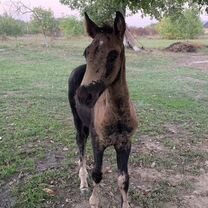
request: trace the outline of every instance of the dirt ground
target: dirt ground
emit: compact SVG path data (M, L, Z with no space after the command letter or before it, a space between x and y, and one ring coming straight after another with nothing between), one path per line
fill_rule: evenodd
M208 56L204 54L197 53L195 54L190 54L189 58L186 58L185 56L184 60L183 65L188 67L197 69L202 71L206 73L208 73ZM182 59L181 61L183 61Z
M200 174L196 175L190 174L174 171L174 164L171 169L161 169L156 159L154 162L154 155L159 155L162 157L167 157L169 150L161 141L165 138L170 138L173 151L184 142L186 147L194 151L204 152L208 152L208 135L203 135L207 138L201 143L194 144L186 142L188 141L185 139L192 136L190 132L179 125L173 124L166 124L163 128L167 130L165 135L161 135L156 139L150 136L137 134L133 145L131 157L129 165L130 181L129 201L132 208L154 208L154 201L151 203L145 203L143 198L150 199L154 198L154 194L156 194L155 199L161 194L164 199L166 190L172 190L174 199L169 202L169 198L167 198L167 204L157 207L172 208L204 208L208 207L208 159L204 162L203 167L199 170ZM51 187L59 197L58 200L46 202L45 207L84 208L89 208L88 201L88 196L81 196L79 192L79 184L77 164L76 162L73 169L69 173L67 181L62 181L58 183L52 183ZM113 160L105 160L104 165L104 178L101 184L101 197L103 208L115 208L120 207L120 197L117 185L117 180L115 156ZM201 53L182 53L181 57L177 58L177 65L196 69L208 74L208 55ZM4 184L1 184L0 193L0 208L11 208L15 203L15 197L13 197L12 192L13 186L22 183L28 176L19 175L12 178ZM55 151L49 152L45 158L37 163L37 170L43 172L49 169L60 168L65 160L65 157L62 146ZM142 164L138 165L136 159L141 152L145 154L152 154L153 156L150 161L150 167L146 167ZM88 165L89 174L92 169L92 158L89 158ZM165 188L161 190L157 186L157 184L162 182ZM92 181L89 177L90 193L92 188ZM191 188L185 185L189 183L191 184ZM181 137L185 140L181 143ZM169 192L169 197L171 197L171 192ZM143 204L138 203L143 200ZM182 187L181 189L175 187ZM196 82L198 80L192 80ZM160 203L156 201L158 205Z
M161 170L157 168L157 162L152 161L151 168L142 167L142 163L139 167L133 161L141 152L144 153L154 152L154 154L164 155L166 158L168 150L163 144L163 143L148 136L144 135L139 135L137 142L132 146L131 162L129 163L130 181L130 207L135 208L145 208L143 207L151 208L155 207L174 208L204 208L208 207L208 157L203 166L204 167L199 170L200 174L195 176L181 173L175 173L174 168L170 170L165 169ZM117 187L116 172L116 168L112 161L104 161L104 178L101 184L101 197L103 208L113 208L120 207L120 196ZM188 186L177 191L175 198L172 202L168 202L164 205L157 205L145 203L141 204L137 203L137 198L131 194L135 193L146 196L154 193L155 183L165 180L170 187L178 187L182 184L187 182L191 184L190 190ZM203 71L204 73L208 73L208 55L203 53L183 53L177 59L177 65L180 66L188 67ZM167 129L167 135L160 135L160 140L167 137L171 138L174 144L173 149L178 145L182 145L180 138L182 137L187 138L192 136L189 132L178 125L168 124L163 127ZM62 203L62 207L73 208L89 208L88 199L81 197L77 186L75 191L72 187L68 193L73 196L70 204L68 200ZM188 148L198 151L208 152L208 136L207 134L205 142L195 145L188 143L187 142ZM142 200L140 195L138 201ZM111 184L115 184L113 188Z
M167 135L160 135L159 140L145 135L140 135L132 147L131 159L129 164L130 182L129 198L131 208L150 208L154 207L177 208L206 208L208 205L208 159L204 163L204 168L200 168L200 174L195 176L176 172L174 168L168 169L158 168L160 161L153 160L150 167L146 167L142 164L139 165L134 159L138 157L139 154L147 154L160 155L167 157L169 151L167 147L163 144L162 140L167 137L173 141L173 151L179 145L183 145L181 142L181 138L187 138L191 136L190 132L184 129L179 125L171 124L167 124L163 127L167 130ZM79 193L79 184L77 162L74 165L74 169L70 172L67 183L62 182L62 185L54 184L50 187L59 195L59 199L54 204L54 201L48 201L48 205L46 207L83 208L89 208L88 198L92 190L92 179L89 177L89 193L84 196ZM100 192L102 208L115 208L120 207L120 195L117 186L117 179L115 157L112 156L113 159L109 160L108 157L109 151L104 159L103 173L104 172L103 180L100 186ZM154 202L145 204L138 205L136 193L140 195L138 201L144 200L140 198L142 197L146 198L149 194L149 198L162 197L157 195L152 195L158 192L165 197L165 190L161 190L154 184L159 184L165 182L170 187L177 188L177 193L173 192L173 196L175 199L170 203L167 199L167 203L160 206L158 205L154 206ZM59 168L64 160L64 156L60 149L56 152L50 152L45 160L40 161L37 165L37 168L42 171L52 168ZM186 142L188 148L198 151L203 151L208 152L208 134L206 142L200 143L196 145ZM88 171L91 172L93 166L92 163L92 158L89 158L88 163ZM9 198L8 187L5 187L4 197ZM191 189L188 185L180 189L181 185L186 183L191 183ZM11 206L15 199L11 198L10 197ZM171 197L171 192L168 191L169 197ZM156 198L156 204L159 204Z
M176 42L165 48L166 51L175 52L185 52L183 53L187 52L189 53L193 52L197 52L198 49L202 47L201 46L192 44L187 42Z

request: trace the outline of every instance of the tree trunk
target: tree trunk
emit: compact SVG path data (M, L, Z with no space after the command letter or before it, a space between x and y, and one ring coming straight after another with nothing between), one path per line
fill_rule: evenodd
M142 51L141 50L141 49L137 47L135 38L133 36L130 31L128 27L126 27L126 30L124 38L124 46L128 48L132 49L136 52Z
M134 38L129 29L127 25L126 24L126 29L124 37L124 46L127 48L133 49L136 53L137 52L141 51L141 49L137 47L135 38ZM120 11L123 15L125 18L126 14L126 5L125 5L121 3L120 7Z
M49 46L49 45L46 33L43 29L42 31L44 32L42 32L44 37L44 45L47 49Z

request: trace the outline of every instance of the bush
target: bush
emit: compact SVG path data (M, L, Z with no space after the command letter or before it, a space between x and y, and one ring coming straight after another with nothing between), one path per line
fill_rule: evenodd
M0 16L0 35L13 36L18 37L16 36L20 36L24 34L24 24L21 22L12 18L12 17L7 15L7 14L2 15L4 16Z
M203 30L203 26L201 20L200 22L199 14L198 10L194 9L188 9L184 11L184 13L178 16L168 17L163 18L159 24L158 25L157 29L160 34L163 38L172 39L192 39L196 37L201 34L202 34Z
M64 35L68 37L69 36L82 35L84 32L83 26L82 22L78 20L74 17L70 17L66 18L62 20L61 19L60 25L60 29L63 31Z
M145 36L153 36L158 34L157 30L152 26L148 26L150 27L141 28L143 27L136 28L138 27L129 27L130 32L136 36L140 36L138 37Z

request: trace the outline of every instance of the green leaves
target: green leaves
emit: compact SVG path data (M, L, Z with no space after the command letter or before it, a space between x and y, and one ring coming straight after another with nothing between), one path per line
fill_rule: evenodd
M192 39L196 37L202 33L203 29L203 27L199 17L199 13L197 9L186 9L182 14L175 16L175 15L163 18L159 24L157 29L162 37L169 39Z
M33 9L32 15L31 28L32 32L42 32L42 33L50 35L51 34L58 28L58 24L54 17L53 12L50 10L46 10L39 7L37 7Z
M5 16L0 16L0 35L14 36L16 36L14 37L23 35L24 29L24 25L19 21L14 19L10 16L6 14L3 15Z
M65 36L82 35L84 33L83 24L82 22L78 20L74 17L70 17L63 19L60 23L60 29L63 30Z
M64 4L69 6L71 9L78 9L82 13L85 11L87 11L91 17L95 20L99 22L108 22L112 20L112 16L115 12L116 11L125 11L127 7L132 13L135 13L139 11L139 10L143 12L141 13L147 14L157 19L161 19L165 16L169 16L177 13L181 13L187 5L193 5L195 2L199 6L208 4L206 0L174 0L176 1L168 0L105 0L107 1L99 0L60 0L60 2Z
M128 1L124 0L125 1L115 0L108 0L104 1L100 0L84 0L86 1L80 0L79 1L73 0L60 0L61 3L68 5L72 9L78 9L81 13L82 14L85 12L89 13L88 14L92 19L92 20L96 22L96 24L100 25L104 22L109 24L113 22L114 16L116 11L125 11L126 6Z

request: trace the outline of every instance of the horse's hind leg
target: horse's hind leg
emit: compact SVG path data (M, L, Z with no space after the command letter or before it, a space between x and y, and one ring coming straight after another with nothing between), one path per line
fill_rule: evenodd
M89 129L83 125L83 124L77 112L75 100L75 95L76 91L80 85L80 84L82 80L86 69L86 65L82 65L74 69L69 78L68 87L68 97L74 120L74 123L77 131L76 138L77 143L79 151L79 158L80 158L79 162L80 168L79 172L80 182L81 180L80 187L81 193L85 192L88 188L87 178L88 176L86 165L85 149L87 138L89 134Z
M77 131L76 136L76 140L78 148L79 154L79 172L80 184L80 188L81 194L86 194L84 193L88 191L88 184L87 182L88 174L86 166L86 146L87 138L89 134L89 130L88 128L84 126L77 113L76 108L71 105L72 113L73 114L75 127Z
M85 157L86 151L86 144L87 138L89 135L89 128L85 127L82 122L78 115L75 105L74 98L70 96L69 95L69 99L72 112L74 120L75 127L77 132L76 135L76 140L79 152L79 168L80 188L81 193L83 194L88 190L88 186L87 179L88 175L86 167L86 155Z

